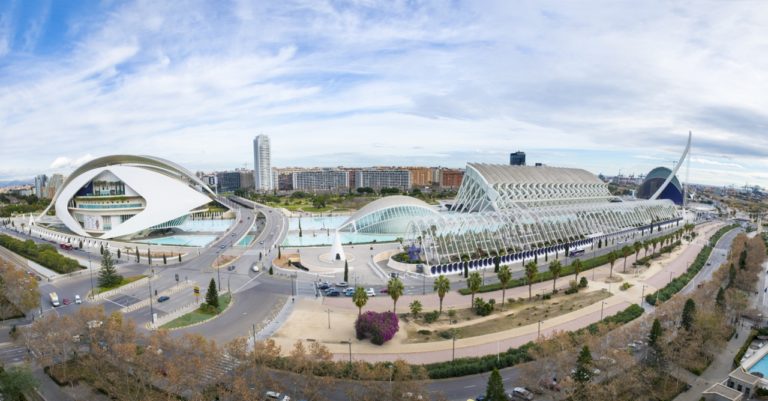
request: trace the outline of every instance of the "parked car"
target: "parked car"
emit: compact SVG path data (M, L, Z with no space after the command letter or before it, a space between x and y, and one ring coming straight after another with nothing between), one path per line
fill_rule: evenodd
M388 288L386 287L383 288L378 291L382 294L388 294Z
M348 286L348 283L343 281L341 282L340 282L334 285L337 287L339 287L343 288Z
M326 290L330 288L330 285L328 283L322 282L318 284L318 288L321 290Z
M171 298L168 296L161 296L156 300L161 303L169 300Z
M367 288L365 291L367 296L370 297L375 297L376 294L374 289L372 288Z
M76 304L81 304L82 302L82 300L80 296L76 294L74 298L75 305Z
M69 305L71 302L71 300L67 298L65 298L62 300L62 304L65 305Z
M258 272L260 271L259 266L255 263L254 263L251 268L253 272Z
M353 288L349 287L351 288L346 288L344 292L344 295L348 297L352 297L353 296L355 292L355 288Z
M219 248L221 249L225 249L225 245L220 245Z
M518 400L529 401L534 399L534 395L530 391L523 387L516 387L508 394L508 398L512 400Z
M289 401L290 401L290 397L281 393L273 391L267 391L265 394L266 400Z
M231 265L227 267L227 270L229 271L233 271L237 268L236 267L235 265Z
M325 293L326 296L331 297L337 297L341 295L341 294L338 290L334 288L329 288Z

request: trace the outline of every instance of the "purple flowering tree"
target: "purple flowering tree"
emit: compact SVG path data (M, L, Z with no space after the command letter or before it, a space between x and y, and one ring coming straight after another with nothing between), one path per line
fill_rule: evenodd
M392 312L385 312L381 313L369 311L358 317L355 324L356 334L357 339L360 340L370 337L372 344L381 345L393 338L399 329L399 322L396 314Z

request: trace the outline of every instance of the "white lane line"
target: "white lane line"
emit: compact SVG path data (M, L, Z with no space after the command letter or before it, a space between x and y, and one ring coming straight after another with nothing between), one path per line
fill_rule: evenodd
M265 272L261 271L255 276L249 280L241 286L235 290L234 289L233 293L237 293L246 286L259 277Z
M469 386L464 386L465 389L473 388L477 386L475 385L467 385Z

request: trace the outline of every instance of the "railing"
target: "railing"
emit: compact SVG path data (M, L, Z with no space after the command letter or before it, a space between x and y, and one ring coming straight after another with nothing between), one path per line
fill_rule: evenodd
M140 203L132 203L130 204L79 204L74 207L69 207L72 209L119 209L138 208L145 207Z

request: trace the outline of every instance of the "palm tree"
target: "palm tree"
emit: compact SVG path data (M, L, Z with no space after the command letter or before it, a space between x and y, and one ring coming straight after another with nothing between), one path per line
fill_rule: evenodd
M653 238L649 241L651 241L651 244L652 248L654 254L655 252L655 250L658 244L659 240L658 238Z
M626 273L626 264L628 256L632 255L633 250L629 246L625 246L621 248L622 255L624 259L623 268L623 273Z
M639 255L639 253L642 249L642 245L640 242L636 242L633 244L633 248L635 252L635 262L637 262Z
M581 273L582 265L580 259L576 259L572 264L574 270L575 276L575 281L578 282L578 278L580 271Z
M511 279L511 271L509 270L509 266L505 265L499 269L497 276L502 286L502 310L504 309L505 299L505 291L509 282ZM535 263L534 261L529 263Z
M532 261L525 265L525 274L528 282L529 290L529 300L533 299L532 298L532 284L538 273L538 267L536 263Z
M644 257L647 257L647 252L650 247L650 244L648 240L644 240L646 241L643 241L642 246L644 250Z
M552 274L553 280L553 294L556 290L556 282L559 277L560 274L562 269L562 266L558 259L556 260L551 263L550 264L549 269Z
M472 272L467 279L467 287L471 294L471 307L475 306L474 305L474 296L479 290L482 284L482 278L479 272Z
M446 294L450 289L450 281L443 275L441 275L435 279L434 284L434 289L437 293L439 298L439 314L442 314L442 309L443 299Z
M393 311L396 315L396 304L399 297L403 295L404 291L404 286L402 282L399 278L391 278L388 282L387 287L388 295L392 298L393 302Z
M361 314L362 307L366 305L368 298L366 291L363 287L357 287L353 295L352 299L355 304L359 310L359 317Z
M609 278L612 278L612 272L614 265L614 264L618 257L615 251L610 251L607 256L610 264L610 271Z

